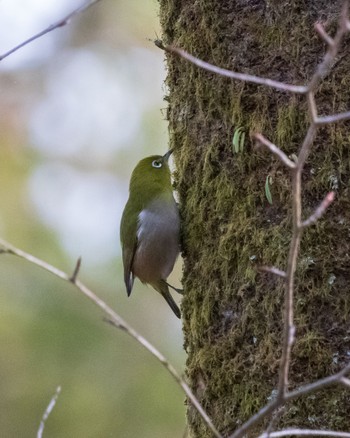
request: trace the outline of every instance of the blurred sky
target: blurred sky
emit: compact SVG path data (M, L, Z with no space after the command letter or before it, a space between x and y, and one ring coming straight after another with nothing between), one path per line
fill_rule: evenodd
M46 35L0 62L0 237L66 270L71 270L77 257L82 256L81 278L95 290L175 363L180 370L183 362L181 324L158 294L138 282L130 298L126 297L122 279L119 238L119 222L128 194L128 181L134 165L146 155L164 153L167 149L167 124L164 118L165 71L162 52L148 40L160 34L157 0L103 0L66 25ZM5 436L32 436L47 402L58 385L62 385L62 406L57 405L49 436L121 436L164 437L181 436L184 429L182 394L160 366L134 343L104 324L94 308L66 286L20 261L0 256L0 389L2 397L0 404L0 429ZM75 0L0 0L0 55L84 3ZM170 281L180 286L181 269L178 265ZM112 412L119 413L111 422ZM100 391L100 404L95 400Z

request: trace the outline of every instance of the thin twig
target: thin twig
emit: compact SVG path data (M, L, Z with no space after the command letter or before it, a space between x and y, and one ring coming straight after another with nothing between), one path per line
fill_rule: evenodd
M158 359L166 369L171 372L172 375L176 381L181 387L185 393L189 398L194 406L202 417L207 425L212 431L217 438L222 438L221 434L217 431L208 415L206 413L195 396L194 396L189 387L185 382L177 373L171 364L167 360L163 355L161 358L158 355ZM105 320L112 325L117 328L121 328L125 330L125 327L119 327L115 321L110 319Z
M344 376L350 373L350 363L336 374L327 377L306 385L304 385L296 389L285 394L282 401L277 398L274 399L269 403L263 407L253 416L230 436L228 438L240 438L247 434L254 426L283 405L290 401L333 385L338 383L342 384L343 383Z
M347 366L337 373L316 381L312 383L302 386L288 393L284 397L285 401L290 401L301 396L302 395L306 395L324 388L338 383L342 383L342 379L350 372L350 362Z
M312 77L306 91L308 105L311 118L311 122L300 149L299 155L292 171L292 194L293 214L292 219L293 231L287 264L284 321L283 341L279 375L278 392L277 396L273 401L266 405L230 436L230 438L239 438L243 436L258 422L265 418L287 402L293 399L335 383L344 383L344 376L350 369L350 364L337 374L304 386L288 393L289 379L289 370L291 358L291 351L295 336L294 315L294 279L301 237L303 228L312 224L322 215L334 198L334 193L328 194L312 216L304 222L301 221L302 206L301 197L301 178L304 166L310 152L317 131L317 127L323 123L332 123L339 120L344 120L348 118L348 113L344 113L340 116L324 118L318 118L316 104L314 98L314 92L319 82L330 71L344 35L350 28L348 18L348 2L346 1L343 6L338 28L334 40L329 41L327 52ZM258 139L264 144L289 167L291 167L287 157L281 150L263 137L258 135ZM274 436L272 432L269 436Z
M311 92L309 92L307 96L308 102L309 111L310 113L312 122L315 123L318 119L317 108L315 100L314 94L311 90Z
M37 433L37 438L42 438L42 436L44 429L46 421L54 408L56 404L59 395L61 391L61 387L59 386L58 386L54 395L51 399L44 413L40 424Z
M180 376L172 364L145 338L141 335L91 290L80 281L76 279L73 283L75 287L87 297L106 314L111 324L125 332L140 344L158 360L165 368L179 385L203 419L206 424L217 438L222 438L221 434L219 433L193 393L185 381ZM71 276L42 260L17 248L0 238L0 245L4 248L6 252L24 259L31 263L36 265L67 282L72 283Z
M82 258L80 257L79 257L76 263L76 265L72 275L70 278L70 281L74 284L76 283L77 277L79 273L81 265Z
M286 278L286 272L279 269L275 267L271 266L259 266L257 271L271 273L281 278Z
M301 226L305 228L313 224L324 214L326 210L329 206L334 200L335 196L335 192L331 191L333 192L329 192L321 203L316 209L314 212L309 218L302 222Z
M265 433L261 434L258 438L276 438L288 436L321 436L341 438L350 438L350 433L346 432L339 432L328 430L322 430L302 429L292 428L290 429L286 429L279 431L272 432L269 434Z
M227 69L221 68L195 57L182 49L171 46L164 46L160 40L153 41L156 46L167 52L176 54L189 61L193 64L203 69L228 78L235 79L245 82L268 86L278 90L301 94L305 94L308 88L304 86L292 85L273 80L252 75L235 72Z
M279 399L275 399L264 406L255 414L251 417L238 429L232 434L227 438L240 438L246 435L247 432L249 431L258 423L264 418L268 417L271 414L278 408L282 405Z
M296 167L293 173L292 184L292 206L293 204L292 221L293 231L287 264L286 277L286 286L284 316L284 330L282 352L280 363L280 367L278 389L278 398L282 400L288 388L289 380L289 372L291 355L291 351L295 336L294 315L294 291L295 273L302 231L301 224L301 177L304 165L316 133L316 128L312 122L305 137L297 160Z
M340 379L340 383L350 388L350 379L343 377Z
M293 208L293 232L287 265L287 280L285 301L284 334L280 367L278 390L278 397L282 401L288 388L289 380L289 371L292 346L294 342L295 333L294 318L294 280L297 260L302 232L301 213L301 177L306 160L310 152L316 134L317 128L315 121L317 117L317 109L314 100L314 91L321 80L328 74L337 53L343 37L347 30L344 23L347 23L348 9L348 4L346 0L343 6L336 35L332 44L328 45L328 49L322 61L317 68L308 86L307 98L312 120L300 150L292 180Z
M277 90L287 91L297 94L307 94L314 91L319 83L329 72L332 67L344 35L350 30L350 24L348 18L348 2L345 0L340 16L339 25L334 39L330 38L319 23L315 25L316 30L327 43L328 49L322 61L318 66L308 85L293 85L253 75L236 72L213 65L194 56L182 49L170 45L165 46L162 41L158 39L154 41L154 45L167 52L176 54L184 59L201 68L219 75L226 77L260 85L264 85Z
M325 125L342 121L346 121L350 119L350 111L346 112L345 112L328 116L326 116L318 117L315 121L315 123L319 126Z
M348 9L349 7L347 0L343 3L338 26L336 34L332 40L332 41L328 43L328 49L322 61L318 66L309 83L307 87L307 92L314 91L322 79L323 79L327 76L331 69L334 63L337 54L344 36L349 30L348 27Z
M256 133L253 137L257 140L257 142L265 146L284 163L288 168L293 169L296 167L296 163L289 159L285 153L279 148L274 144L267 139L261 134L260 133Z
M334 44L334 40L329 36L320 22L316 22L314 26L315 29L322 39L330 46Z
M278 419L282 414L284 410L284 406L281 406L279 409L274 411L271 416L271 419L267 428L265 432L266 436L266 438L270 438L273 431L274 426Z
M82 13L92 6L102 0L93 0L88 3L81 6L70 13L63 18L53 24L21 43L16 46L0 56L0 61L9 56L18 50L39 38L52 31L58 28L63 26L68 25L72 18Z

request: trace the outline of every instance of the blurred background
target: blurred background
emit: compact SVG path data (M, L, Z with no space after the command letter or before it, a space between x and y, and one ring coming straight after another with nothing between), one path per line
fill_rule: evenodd
M0 62L0 237L69 273L73 271L76 259L82 255L81 279L162 352L182 372L185 357L182 348L181 324L161 297L156 292L137 281L131 297L127 298L123 284L119 234L120 217L128 195L128 182L133 167L144 156L167 151L167 124L164 118L164 86L165 70L162 52L149 41L159 35L157 0L103 0L65 26L43 37ZM35 437L42 416L57 386L63 387L57 403L45 426L44 437L122 437L163 438L182 437L185 427L184 395L163 367L137 343L122 332L106 324L100 311L72 287L29 263L8 255L0 255L0 428L2 437ZM0 0L0 55L83 4L84 0ZM170 280L176 286L180 285L181 267L177 266Z

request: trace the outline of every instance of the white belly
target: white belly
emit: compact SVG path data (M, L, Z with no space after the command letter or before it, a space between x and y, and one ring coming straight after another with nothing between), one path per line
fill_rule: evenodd
M162 279L166 280L172 270L179 252L179 233L180 224L178 211L175 202L171 204L165 209L145 209L139 215L137 236L138 240L138 245L135 253L132 270L134 274L142 281L148 283Z

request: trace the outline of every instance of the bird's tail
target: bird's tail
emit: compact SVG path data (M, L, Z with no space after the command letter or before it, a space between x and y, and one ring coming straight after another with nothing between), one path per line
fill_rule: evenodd
M181 313L179 308L175 302L169 291L168 285L167 284L164 280L160 280L157 284L152 284L152 288L153 286L164 298L174 313L178 318L181 318Z

